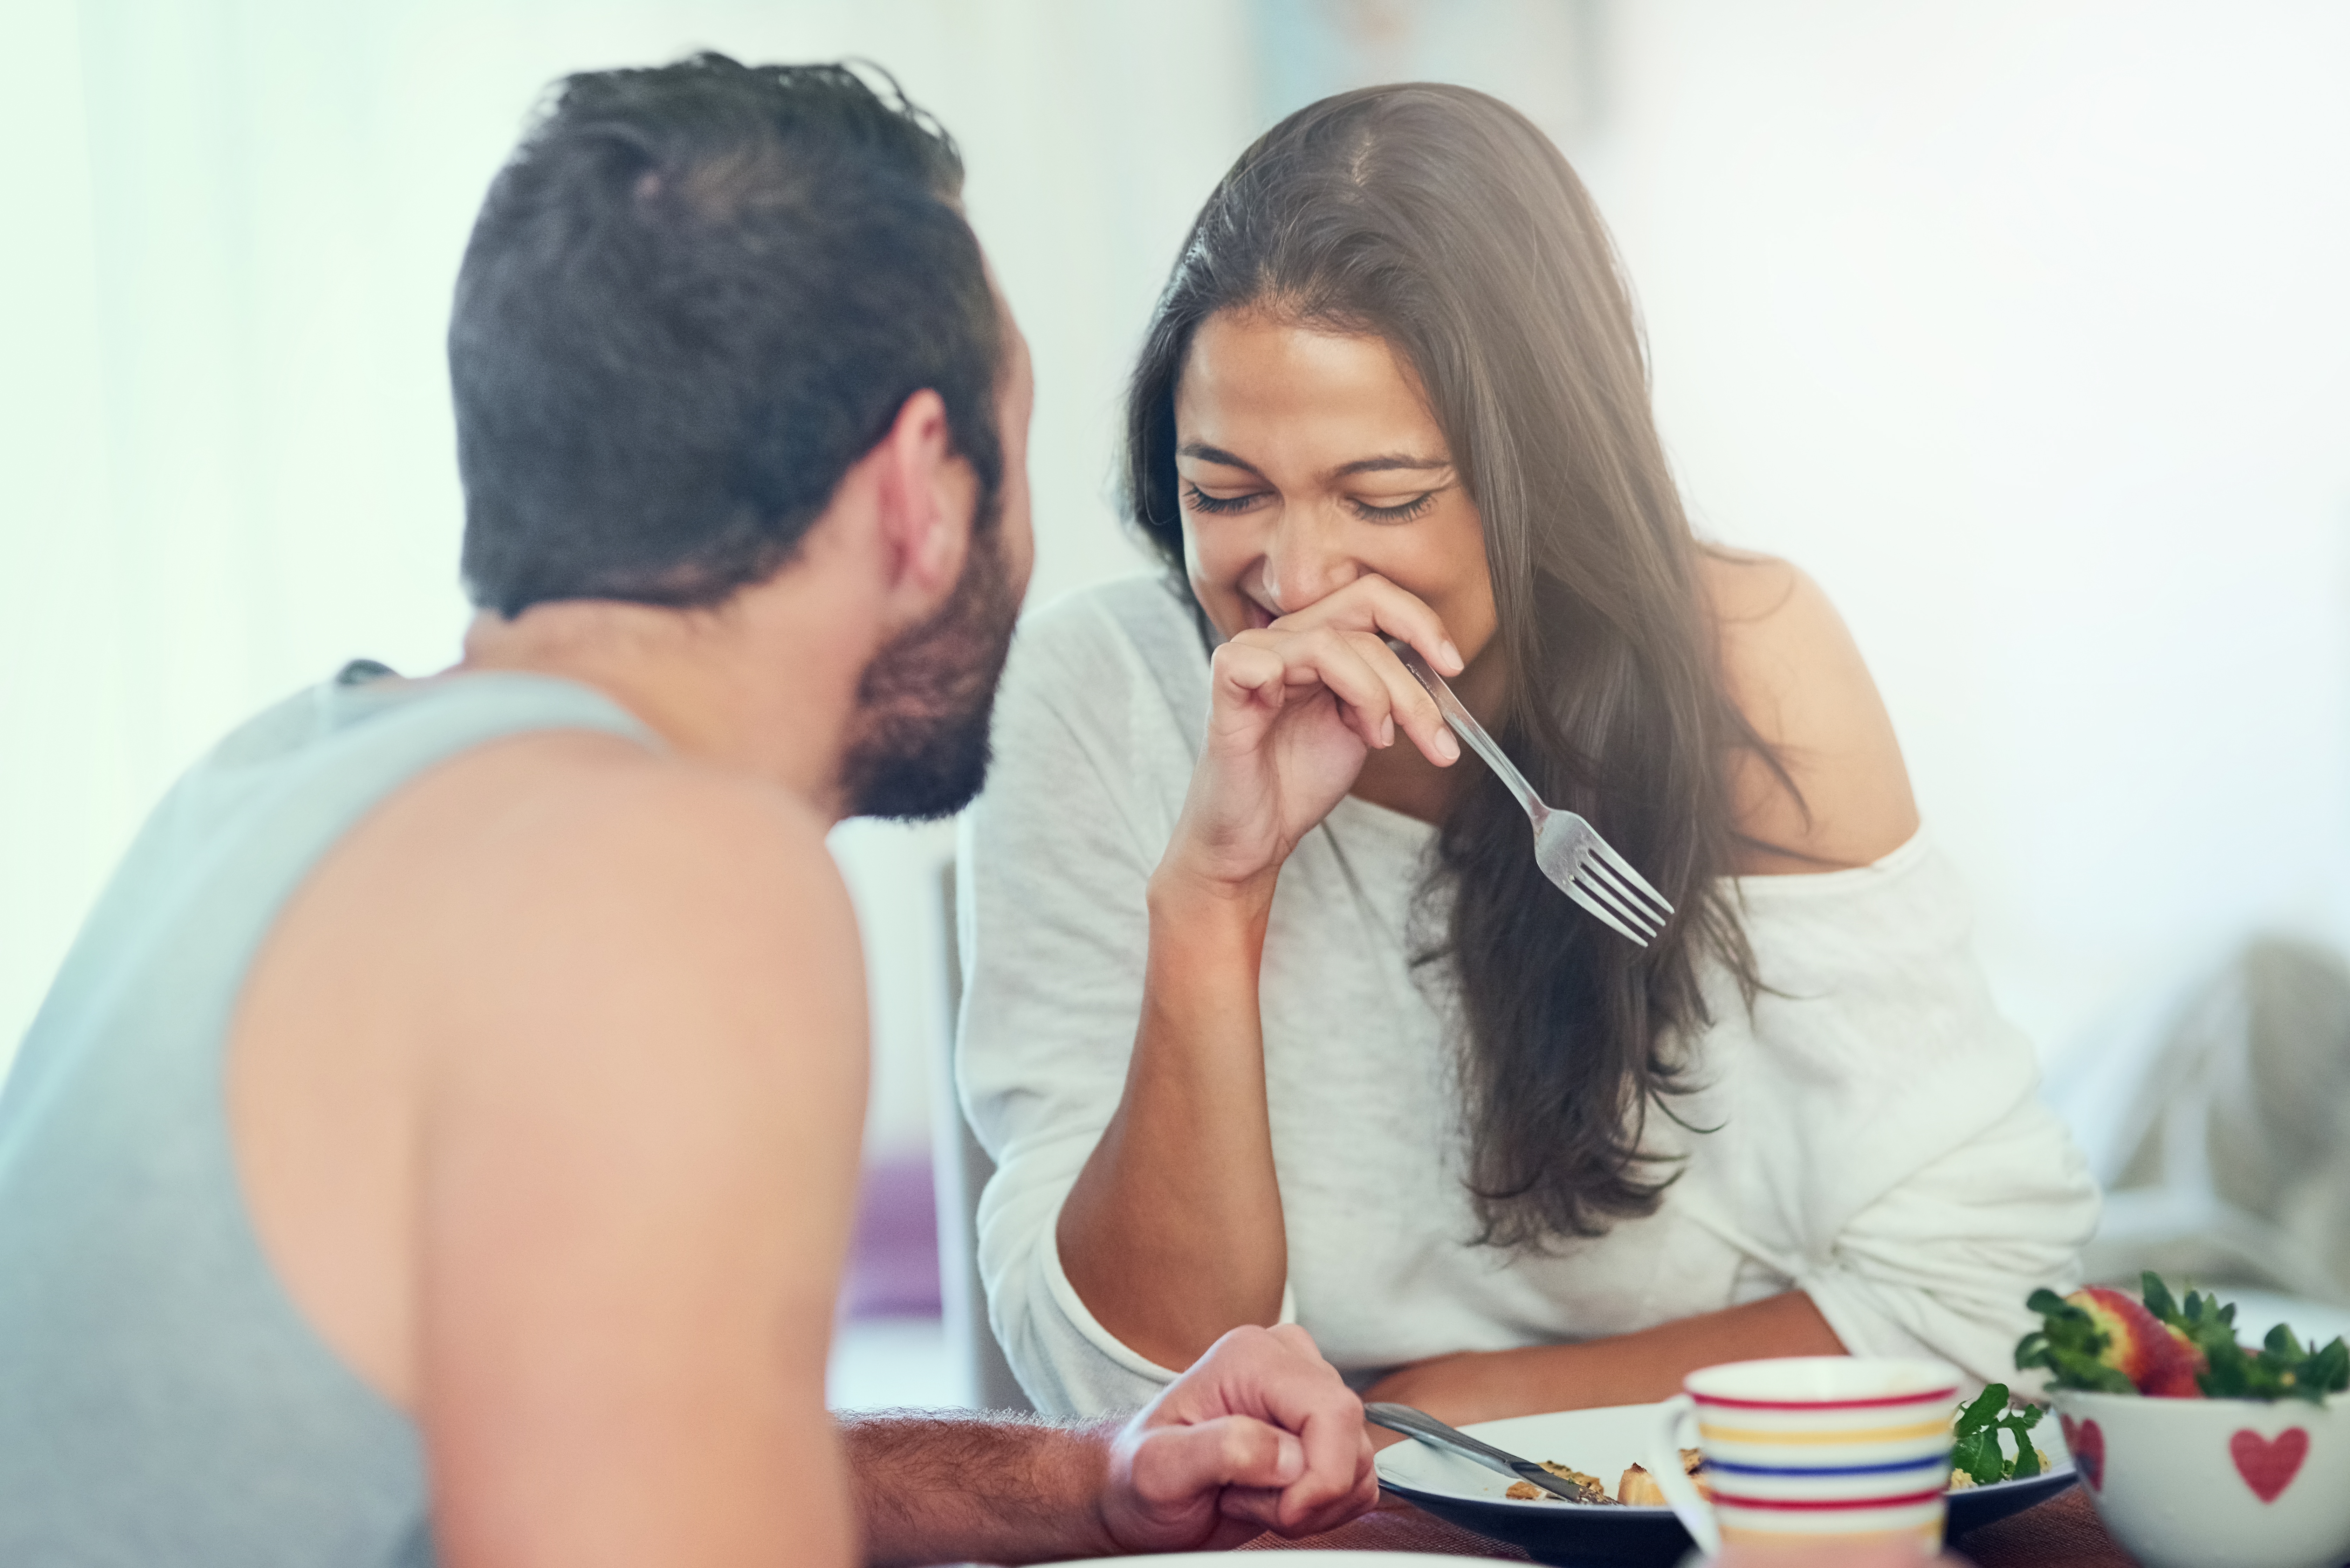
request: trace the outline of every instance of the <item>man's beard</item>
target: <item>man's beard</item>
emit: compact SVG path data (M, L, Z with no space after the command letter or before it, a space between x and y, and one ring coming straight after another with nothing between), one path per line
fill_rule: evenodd
M978 794L990 762L989 732L993 698L1016 622L1021 595L1010 579L993 497L976 514L969 556L952 596L931 619L898 636L879 652L860 680L855 735L842 766L841 779L850 815L914 821L951 816Z

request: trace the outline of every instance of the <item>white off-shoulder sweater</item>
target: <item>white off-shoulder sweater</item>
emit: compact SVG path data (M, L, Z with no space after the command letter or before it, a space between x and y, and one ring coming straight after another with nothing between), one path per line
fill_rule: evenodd
M1713 1025L1690 1045L1695 1091L1648 1121L1648 1147L1687 1158L1655 1213L1541 1254L1475 1245L1444 965L1410 965L1431 826L1349 797L1302 842L1281 873L1262 961L1261 1006L1270 1113L1290 1266L1284 1309L1359 1387L1392 1366L1434 1355L1608 1336L1800 1287L1853 1353L1940 1355L1981 1380L2007 1379L2032 1288L2065 1280L2097 1217L2097 1196L2079 1152L2036 1095L2034 1050L1996 1014L1968 948L1969 919L1960 879L1921 836L1871 867L1824 875L1740 878L1735 887L1765 990L1749 1010L1726 971L1707 978ZM960 932L965 980L958 1066L963 1106L999 1168L980 1203L980 1256L993 1325L1021 1381L1044 1411L1080 1415L1142 1402L1173 1376L1107 1333L1070 1286L1055 1245L1057 1210L1119 1101L1139 1012L1148 935L1144 889L1174 827L1205 725L1208 661L1188 607L1159 579L1132 579L1072 596L1028 618L1019 633L996 711L993 773L962 830Z

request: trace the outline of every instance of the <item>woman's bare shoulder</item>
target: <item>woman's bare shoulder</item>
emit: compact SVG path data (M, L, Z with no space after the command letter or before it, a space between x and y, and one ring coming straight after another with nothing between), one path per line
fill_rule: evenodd
M1727 692L1756 732L1773 750L1787 776L1783 778L1750 751L1735 753L1730 776L1738 832L1752 842L1737 869L1747 874L1803 873L1868 864L1897 848L1915 834L1919 820L1904 762L1888 714L1856 645L1825 593L1797 566L1775 557L1707 545L1700 553L1700 576L1714 613Z

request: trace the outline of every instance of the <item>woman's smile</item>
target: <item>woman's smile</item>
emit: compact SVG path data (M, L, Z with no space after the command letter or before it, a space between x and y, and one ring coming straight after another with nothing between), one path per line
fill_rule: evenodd
M1200 602L1223 636L1265 628L1366 576L1381 576L1426 602L1464 655L1472 660L1494 633L1496 622L1480 515L1452 464L1450 450L1416 377L1383 340L1302 326L1253 311L1219 313L1203 323L1193 339L1174 400L1188 574Z

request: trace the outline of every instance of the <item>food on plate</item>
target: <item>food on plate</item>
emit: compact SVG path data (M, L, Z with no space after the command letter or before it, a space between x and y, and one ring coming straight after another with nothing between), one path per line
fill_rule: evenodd
M1597 1476L1578 1471L1555 1461L1538 1461L1544 1470L1584 1492L1583 1502L1605 1504L1610 1501L1603 1483ZM1512 1483L1505 1492L1505 1497L1523 1501L1548 1499L1560 1501L1568 1501L1525 1481Z
M1539 1461L1544 1469L1584 1491L1585 1504L1661 1507L1669 1505L1652 1476L1637 1463L1625 1469L1615 1496L1611 1498L1599 1478L1552 1460ZM1700 1449L1691 1448L1679 1450L1683 1469L1695 1483L1701 1496L1711 1501L1712 1489L1702 1474L1703 1463ZM1521 1501L1568 1501L1525 1481L1512 1483L1503 1495Z
M2236 1341L2234 1304L2221 1306L2215 1296L2190 1291L2182 1305L2160 1277L2150 1271L2142 1276L2142 1303L2109 1289L2091 1287L2061 1298L2046 1288L2033 1293L2026 1304L2043 1317L2042 1328L2023 1337L2015 1350L2018 1369L2046 1368L2055 1386L2114 1394L2183 1398L2300 1399L2322 1406L2326 1395L2350 1387L2350 1347L2339 1336L2322 1348L2304 1347L2284 1324L2270 1329L2259 1348L2247 1348Z
M1541 1460L1541 1467L1554 1476L1588 1492L1597 1493L1604 1498L1607 1492L1604 1484L1597 1476L1579 1471L1556 1462Z
M1624 1471L1618 1483L1616 1501L1626 1505L1659 1507L1669 1506L1668 1501L1655 1478L1641 1465L1635 1463ZM1704 1467L1700 1450L1694 1448L1679 1449L1682 1469L1694 1483L1700 1496L1711 1502L1713 1490L1703 1473Z
M1976 1399L1960 1406L1954 1417L1950 1490L1956 1490L2038 1475L2049 1468L2048 1457L2029 1441L2028 1434L2045 1413L2040 1407L2028 1405L2011 1410L2011 1393L2006 1385L1989 1384ZM2008 1455L2002 1444L2002 1432L2013 1436L2015 1453Z

